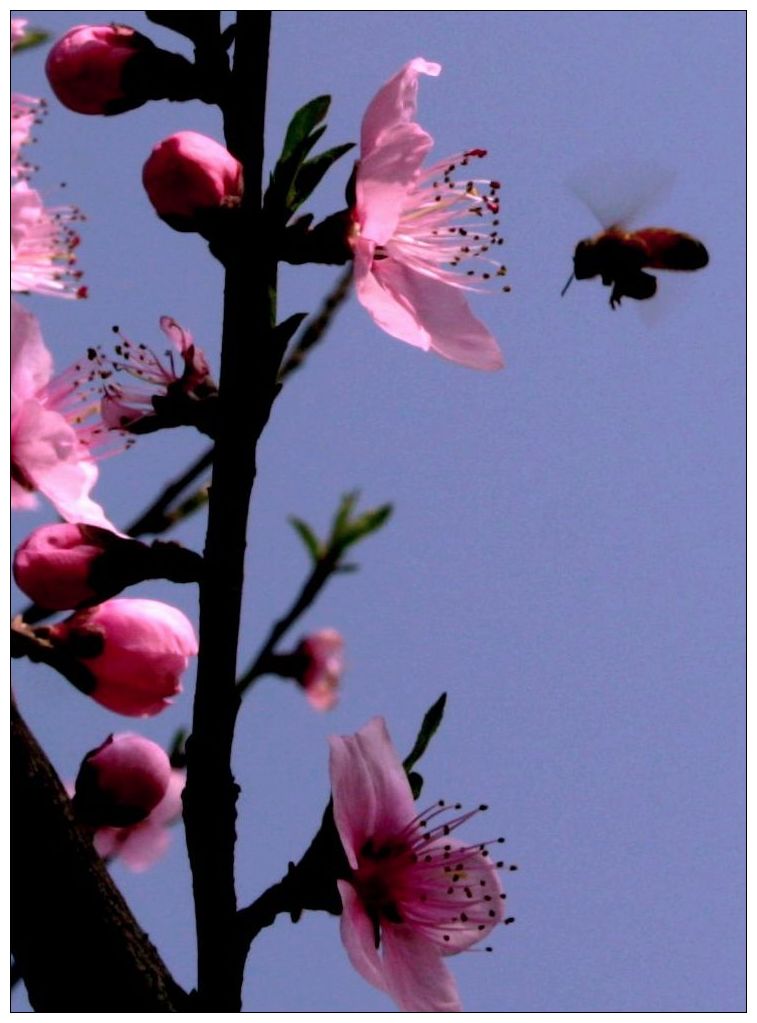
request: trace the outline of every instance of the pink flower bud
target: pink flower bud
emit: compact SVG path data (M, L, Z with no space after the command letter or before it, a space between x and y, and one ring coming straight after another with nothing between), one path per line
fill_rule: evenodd
M315 709L323 711L331 709L337 702L339 685L343 668L343 656L344 642L339 632L333 629L325 628L302 639L295 654L303 659L304 668L297 680L304 690L308 700Z
M98 542L98 530L74 523L62 523L38 528L24 540L15 553L13 569L15 579L21 590L41 607L51 610L72 609L96 597L96 591L89 582L92 566L104 551L104 545Z
M50 627L49 634L56 646L80 661L92 677L93 688L89 695L97 702L115 712L130 716L154 716L170 704L171 698L181 691L181 676L187 668L189 657L198 654L198 645L193 626L183 613L170 605L150 599L115 598L89 609L77 612L63 622Z
M164 750L152 741L132 733L121 733L109 736L102 745L88 753L83 760L76 780L74 806L77 816L82 822L97 827L124 827L144 820L165 796L171 776L170 760Z
M104 827L97 830L94 837L95 848L102 857L121 859L127 868L135 872L145 871L165 853L170 842L171 828L182 816L182 794L185 784L185 771L173 768L166 792L163 798L144 820L136 824L122 828Z
M208 211L237 204L242 196L242 166L223 146L212 139L194 131L183 131L170 136L155 146L143 169L143 184L158 215L178 230L190 231L197 230L197 215Z
M154 48L150 40L133 29L122 25L80 25L69 30L51 49L46 62L47 77L57 98L69 109L82 114L93 115L121 112L143 104L146 96L133 97L133 102L124 87L123 70L138 52Z

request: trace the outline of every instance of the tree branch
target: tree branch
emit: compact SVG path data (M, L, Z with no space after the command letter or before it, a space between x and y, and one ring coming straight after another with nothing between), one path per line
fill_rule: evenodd
M11 710L11 853L13 877L11 912L11 942L16 964L24 980L32 1007L37 1011L74 1012L174 1012L190 1010L189 998L173 979L146 935L140 928L93 847L92 842L76 827L65 791L55 771L13 704Z
M245 189L236 231L224 253L226 272L218 422L205 551L206 570L200 589L200 647L192 733L187 745L187 783L184 795L186 838L193 878L198 945L198 994L203 1010L239 1012L245 955L235 940L236 894L234 880L234 860L237 787L229 764L239 701L235 681L249 499L256 472L256 444L269 416L277 385L276 380L283 353L273 342L276 284L275 246L269 236L261 208L263 148L270 12L238 12L232 87L223 108L227 146L243 164Z

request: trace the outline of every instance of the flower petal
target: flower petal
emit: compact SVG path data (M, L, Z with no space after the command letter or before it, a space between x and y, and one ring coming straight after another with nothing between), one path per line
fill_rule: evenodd
M383 717L375 717L353 736L330 737L330 772L334 809L334 817L350 866L357 868L357 855L369 838L379 843L383 837L395 839L417 815L411 790L403 767L389 737Z
M343 910L340 921L340 935L352 965L368 982L383 991L387 990L383 977L381 958L375 944L373 924L366 913L354 887L344 880L338 880L337 884L342 901Z
M373 269L385 260L374 262L373 255L375 245L363 239L358 239L355 245L354 272L355 291L359 302L363 305L378 326L392 336L425 350L430 348L430 339L428 333L420 323L414 310L400 293L385 284L381 277Z
M438 77L442 66L419 57L410 61L391 79L381 88L369 105L364 115L361 127L361 157L365 158L375 147L384 131L399 123L407 123L415 116L419 73Z
M39 390L47 384L52 373L52 356L44 344L36 317L25 309L17 301L11 300L11 390L12 412L19 403L35 396Z
M11 458L23 477L48 498L65 521L86 523L115 531L115 527L107 519L101 506L89 498L89 493L97 480L98 472L95 462L77 458L77 440L75 432L60 413L43 408L38 402L29 400L23 404L13 419L11 431Z
M447 927L443 930L446 937L441 953L446 956L458 953L485 939L489 934L505 918L505 903L501 896L503 892L500 874L490 856L485 856L478 847L473 847L448 836L443 839L444 847L449 846L453 856L457 852L462 854L463 869L459 873L459 884L468 886L474 894L474 900L464 906L468 917L467 924L460 918L453 927Z
M455 980L440 955L439 951L432 943L405 927L388 925L382 929L383 977L388 992L402 1010L408 1012L457 1012L462 1010Z
M395 232L408 191L416 179L424 159L434 144L432 137L414 122L394 125L382 135L381 144L376 147L360 162L356 185L356 213L361 235L378 244L385 244Z
M171 342L177 351L182 355L186 352L193 342L192 335L179 324L172 317L164 315L160 319L159 324L162 331Z
M374 260L372 271L377 283L407 312L404 317L397 317L395 322L386 313L390 307L389 300L384 300L383 308L375 307L385 315L380 320L375 311L366 305L378 324L393 336L421 347L432 349L444 358L471 368L490 371L501 369L504 363L500 350L492 334L473 314L461 289L416 271L394 259ZM409 321L413 328L406 333L403 325Z

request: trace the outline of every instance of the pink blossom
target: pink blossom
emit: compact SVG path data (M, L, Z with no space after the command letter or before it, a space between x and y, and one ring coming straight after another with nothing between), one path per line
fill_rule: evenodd
M374 718L353 736L331 737L330 765L334 818L352 873L350 879L337 881L342 901L341 936L353 966L370 983L389 994L403 1011L437 1012L462 1010L454 980L442 958L462 951L486 937L504 917L504 898L496 864L488 857L488 842L466 845L448 835L485 806L441 822L451 812L461 808L440 802L418 815L404 769L391 742L383 718Z
M28 23L28 19L19 19L11 18L11 50L15 49L18 44L22 42L26 34L26 26Z
M43 341L36 318L14 301L11 305L11 503L16 509L36 506L35 491L44 494L64 519L114 529L100 506L90 499L89 494L97 479L95 452L107 438L108 432L102 424L85 426L83 421L97 411L97 406L86 407L87 395L81 386L88 378L88 369L80 363L52 379L52 358Z
M108 737L102 744L84 757L75 783L74 810L79 820L94 827L108 826L123 827L143 821L163 799L166 794L171 776L170 760L164 750L153 741L134 733L118 733Z
M160 320L160 327L179 355L181 366L177 369L171 349L164 353L163 359L145 344L136 344L122 337L115 350L119 360L111 363L99 352L104 394L101 407L103 420L109 428L127 430L137 422L156 415L154 399L182 395L192 399L201 400L216 390L204 352L194 342L191 334L170 317L164 315ZM113 370L129 374L146 386L142 388L126 387L112 378Z
M198 229L198 217L210 210L237 204L242 196L242 166L225 148L213 139L193 131L182 131L168 137L154 147L143 169L143 183L149 198L159 216L178 230L193 231Z
M119 858L133 872L144 872L165 853L170 842L170 827L182 817L182 801L181 796L185 783L185 774L184 770L172 769L166 795L145 820L129 827L119 828L106 827L97 830L94 840L95 847L101 856L108 859Z
M369 105L363 119L351 242L354 253L356 295L378 325L392 336L466 366L484 370L497 370L504 364L493 334L471 313L463 292L505 274L505 269L486 254L502 242L498 234L499 182L453 177L458 168L466 168L473 159L487 155L483 149L468 150L422 169L421 165L434 141L414 120L419 74L438 76L442 66L415 57L380 90ZM483 270L457 270L466 260L474 260Z
M332 709L338 700L338 689L344 665L343 660L344 640L336 629L326 628L309 635L300 642L296 655L304 660L304 668L298 678L308 700L315 709L323 711Z
M128 26L112 24L108 25L80 25L72 28L54 44L49 53L45 67L47 77L56 96L63 105L74 112L90 115L99 115L124 111L143 104L146 97L135 98L131 103L124 82L124 69L139 51L154 47L149 39Z
M72 523L61 523L39 527L28 536L16 551L13 564L14 577L21 590L41 607L51 610L73 609L98 595L90 582L92 569L105 548L99 537L99 529Z
M11 187L11 290L15 292L32 292L61 298L85 298L88 290L79 282L83 273L73 268L76 261L75 250L81 240L71 224L84 218L74 206L46 208L37 192L22 180Z
M180 610L163 602L147 599L114 598L91 608L79 611L64 621L49 628L50 639L70 656L79 660L92 677L93 689L88 695L108 709L127 716L153 716L165 709L182 689L181 678L188 665L190 657L198 653L198 644L192 624Z

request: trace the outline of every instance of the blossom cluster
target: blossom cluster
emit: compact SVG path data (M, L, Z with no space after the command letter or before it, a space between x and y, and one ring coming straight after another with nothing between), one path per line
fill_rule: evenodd
M140 432L176 424L165 411L172 400L199 403L217 397L207 358L186 329L167 315L159 325L171 347L163 354L119 334L113 357L97 346L57 375L37 318L14 299L11 323L11 496L14 509L31 508L42 494L64 521L36 529L15 552L14 573L18 586L42 608L68 616L38 630L53 657L74 668L77 688L106 711L137 719L163 713L181 693L185 674L199 646L193 625L183 612L159 600L105 596L98 584L113 544L125 538L91 496L101 456L122 452ZM407 773L382 718L375 718L353 735L330 738L330 769L334 822L348 867L335 882L341 902L341 936L351 963L367 981L392 997L403 1011L461 1011L460 998L445 959L485 939L506 918L500 872L504 865L490 857L491 840L468 845L451 834L481 811L441 801L418 813ZM468 305L468 293L500 285L507 269L495 257L499 245L500 182L474 177L470 168L487 153L475 147L424 166L434 140L415 120L419 77L440 75L440 64L415 57L381 88L365 111L351 207L344 212L342 245L353 260L356 297L377 326L393 337L463 366L490 372L504 365L497 341ZM149 739L127 732L113 733L83 757L71 794L74 814L103 858L120 857L132 870L146 870L166 848L170 826L180 818L184 773L179 761ZM29 181L34 169L25 158L26 147L46 107L43 100L14 94L11 101L12 291L67 298L87 296L75 264L81 213L72 206L47 207ZM142 182L157 215L175 230L198 232L209 238L243 206L243 166L223 145L194 131L180 131L157 143L143 166ZM154 45L129 27L79 25L54 44L45 66L54 93L69 109L87 115L120 113L146 101L129 90L134 61ZM271 652L269 671L296 680L311 706L321 712L335 707L344 670L344 640L334 628L306 634L289 653ZM23 40L24 21L12 21L12 47Z

